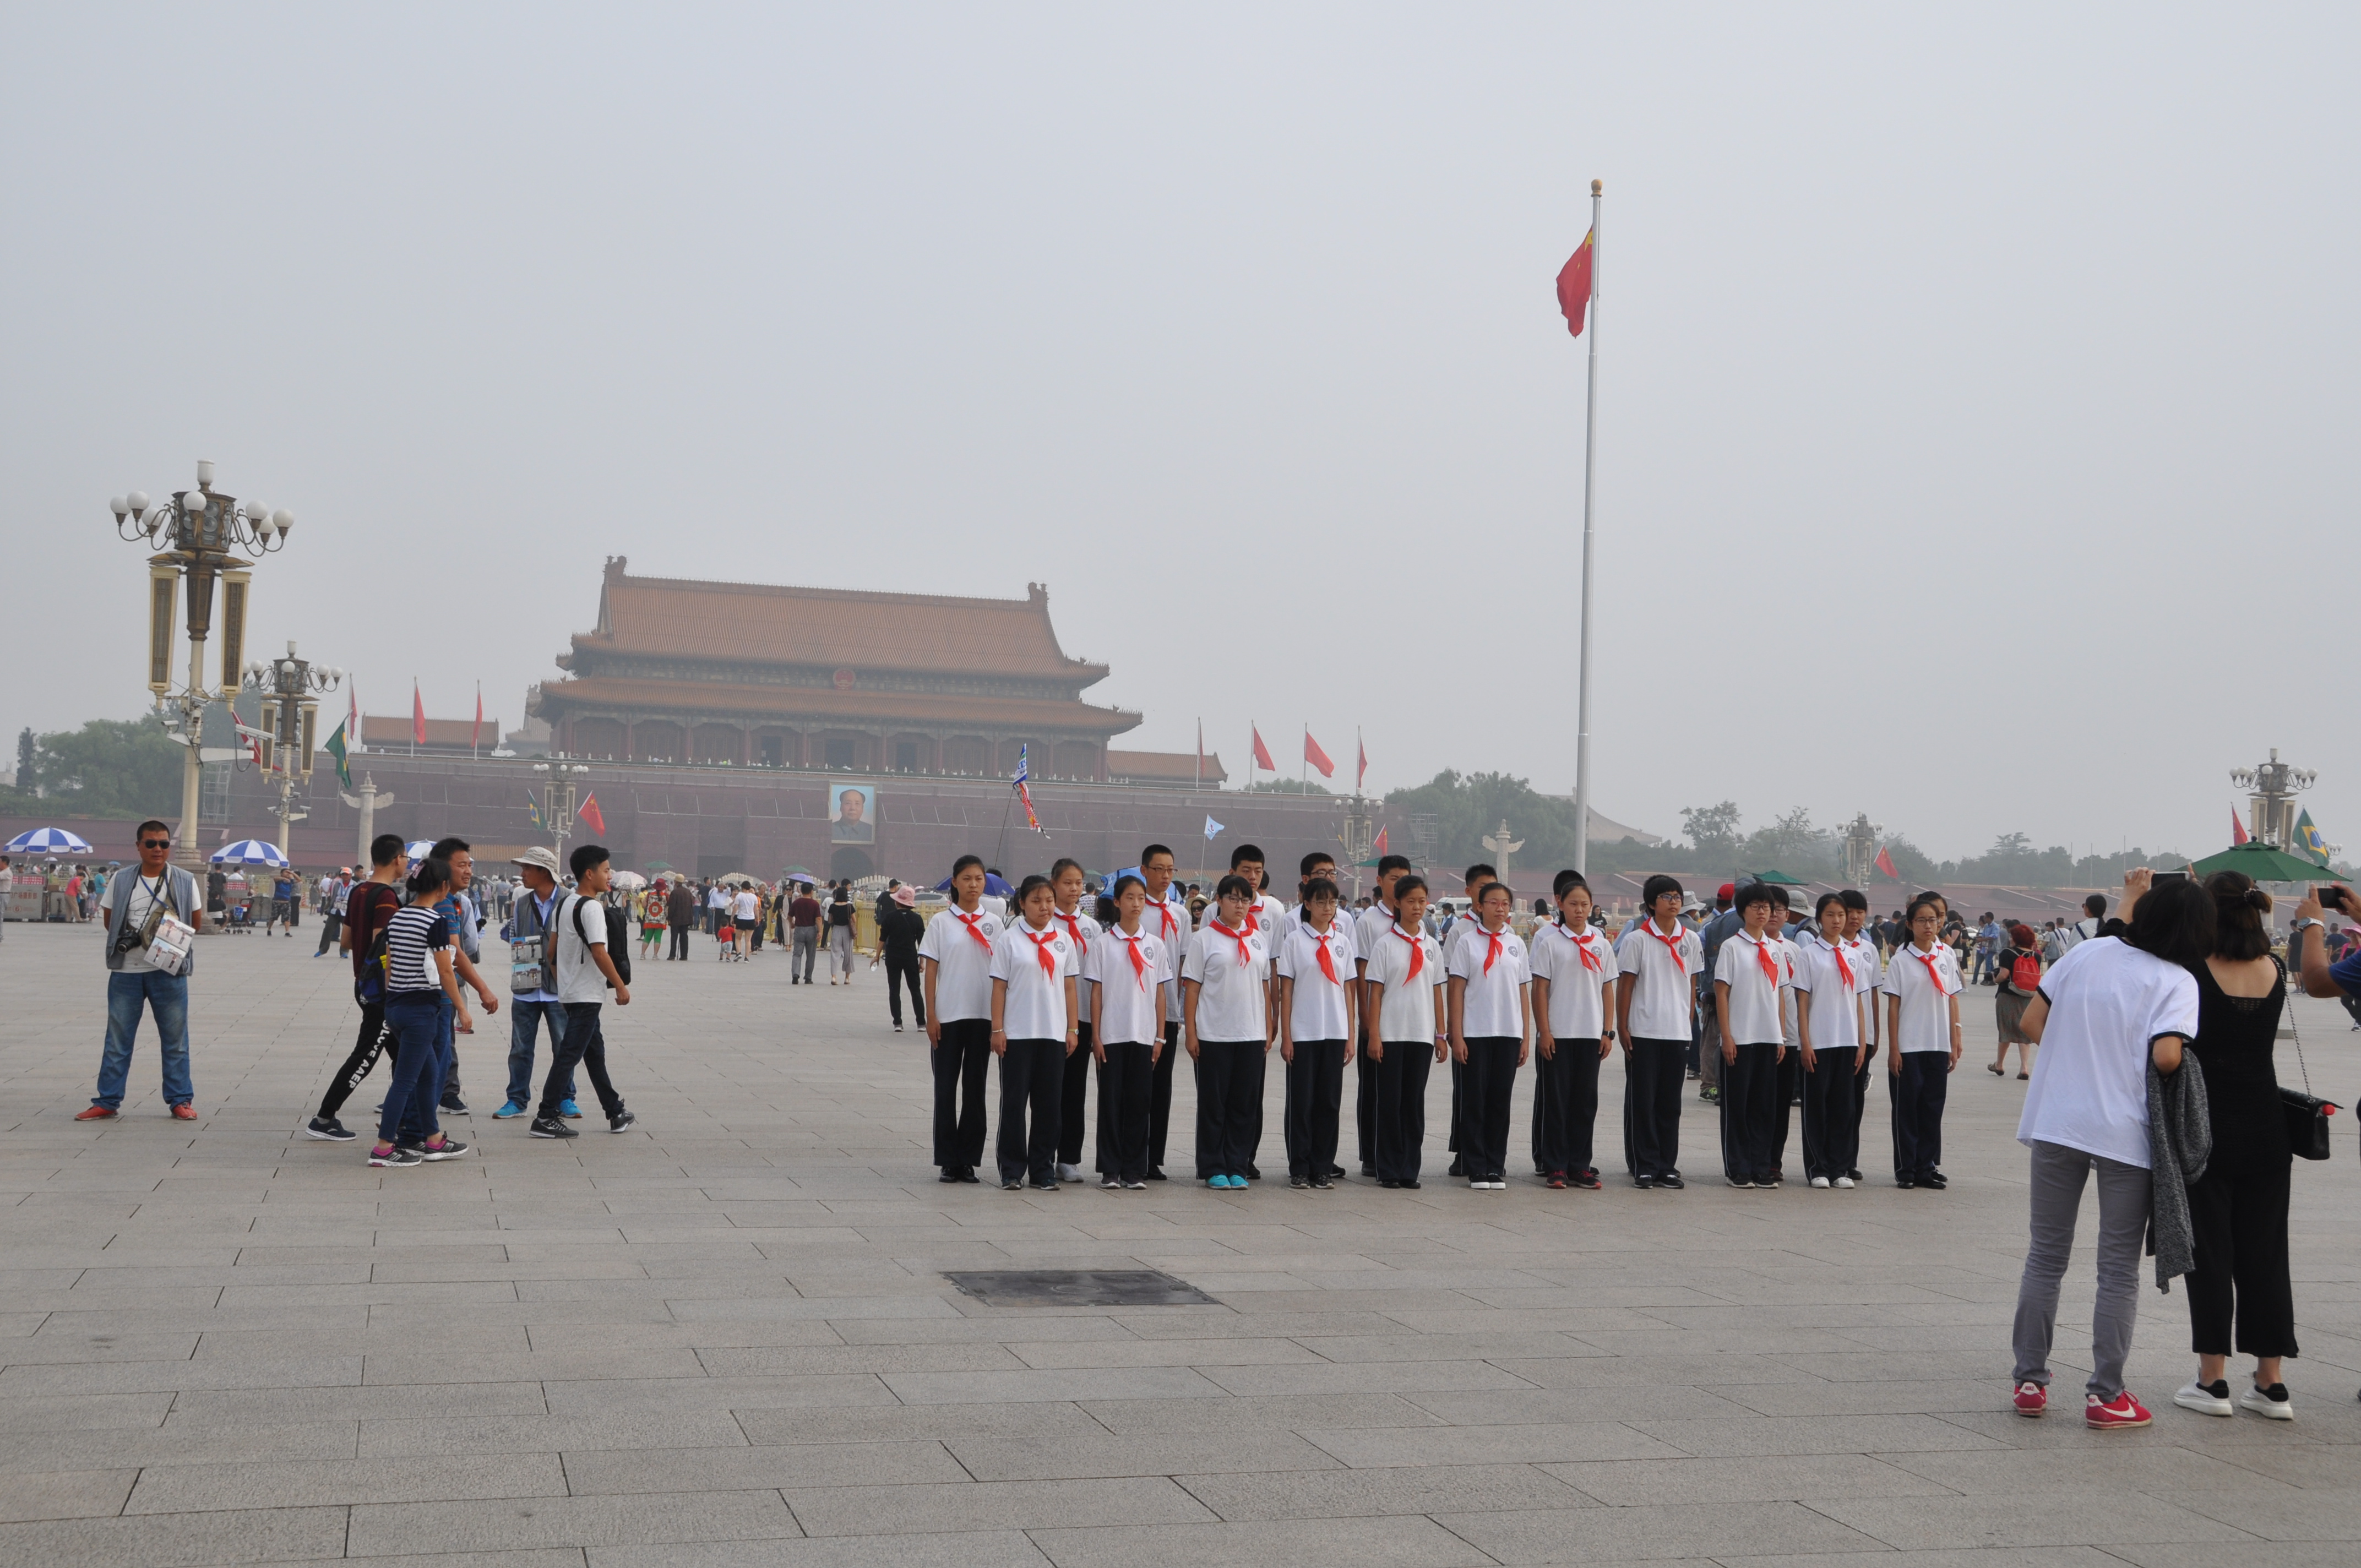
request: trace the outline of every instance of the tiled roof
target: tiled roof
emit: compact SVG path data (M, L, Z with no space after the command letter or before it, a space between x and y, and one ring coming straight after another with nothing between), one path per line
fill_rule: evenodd
M1197 754L1108 749L1104 756L1109 779L1150 783L1196 784L1199 778ZM1206 753L1202 781L1211 785L1226 780L1226 774L1215 753Z
M1135 728L1141 715L1074 700L956 696L890 690L653 680L595 676L544 684L535 713L553 721L589 709L637 710L652 718L690 712L768 716L782 723L812 720L861 726L869 721L905 722L928 728L1016 731L1027 729L1112 734Z
M1104 677L1108 667L1066 657L1050 625L1046 587L1030 584L1027 598L1006 599L827 589L631 576L620 557L609 562L604 581L599 628L572 638L577 649L825 667L1060 677L1086 684Z

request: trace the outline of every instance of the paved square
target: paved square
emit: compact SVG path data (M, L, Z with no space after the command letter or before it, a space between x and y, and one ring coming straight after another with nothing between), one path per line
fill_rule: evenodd
M0 1568L397 1558L507 1568L791 1565L1389 1568L1568 1562L1883 1564L2341 1568L2361 1560L2361 1190L2349 1117L2330 1163L2296 1171L2297 1423L2206 1420L2169 1404L2191 1370L2184 1297L2146 1290L2132 1386L2158 1413L2147 1433L2088 1434L2074 1412L2088 1324L2088 1254L2079 1255L2061 1322L2060 1415L2028 1423L2007 1411L2007 1332L2025 1232L2016 1084L1980 1070L1992 1038L1989 992L1971 992L1971 1055L1954 1081L1946 1132L1950 1191L1608 1191L1286 1190L1024 1193L934 1181L923 1035L890 1033L878 975L846 990L789 988L785 962L643 964L633 1006L609 1014L609 1051L639 1125L558 1146L489 1118L504 1073L506 1013L460 1045L477 1157L407 1171L371 1171L364 1149L299 1135L355 1026L346 967L309 957L313 938L207 938L191 1003L199 1123L164 1116L151 1029L141 1037L124 1120L80 1125L101 1050L104 979L95 928L9 927L0 956ZM954 1288L945 1270L1163 1269L1218 1299L1211 1307L995 1308ZM2300 1003L2316 1088L2350 1098L2361 1062L2340 1009ZM1692 1172L1709 1168L1710 1118L1692 1099L1684 1131ZM1599 1164L1620 1168L1610 1066ZM1439 1179L1445 1078L1436 1077L1429 1167ZM1275 1081L1263 1161L1281 1165ZM1883 1157L1884 1117L1873 1095L1871 1160ZM346 1108L365 1122L383 1071Z

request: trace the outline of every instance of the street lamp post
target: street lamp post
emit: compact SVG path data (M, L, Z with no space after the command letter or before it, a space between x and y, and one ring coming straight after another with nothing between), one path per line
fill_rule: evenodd
M2315 784L2318 773L2279 762L2279 749L2271 748L2268 762L2252 768L2234 769L2229 775L2235 786L2250 792L2250 834L2264 843L2281 850L2290 849L2295 827L2293 796Z
M212 461L199 460L196 486L152 506L145 492L135 491L109 501L121 539L150 548L148 681L158 721L186 751L175 861L192 872L203 872L202 851L197 842L203 712L214 701L234 701L246 661L243 647L251 563L237 553L263 554L283 547L294 520L291 512L215 491ZM214 587L221 582L221 686L208 689L204 676L205 646L214 630ZM186 682L176 689L173 678L175 615L183 579L189 653Z
M309 783L316 751L318 696L336 689L346 672L297 657L297 642L290 640L284 660L253 664L244 674L245 683L261 694L260 728L255 738L269 746L269 771L276 779L280 799L274 812L280 823L278 849L287 854L291 822L305 818L309 812L294 805L297 788Z
M1869 882L1883 829L1882 825L1871 822L1864 813L1858 813L1854 821L1843 829L1842 845L1845 879L1849 885L1864 888Z
M559 752L552 752L546 761L533 764L533 771L545 775L542 795L543 827L554 837L555 852L562 867L566 862L564 845L573 828L577 803L576 783L588 772L580 762Z

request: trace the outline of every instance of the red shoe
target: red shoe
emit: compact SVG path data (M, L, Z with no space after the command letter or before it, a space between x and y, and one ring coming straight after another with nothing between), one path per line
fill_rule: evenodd
M1567 1179L1563 1172L1553 1171L1548 1174L1545 1179L1545 1186L1552 1190L1565 1190L1567 1186Z
M2015 1392L2013 1403L2017 1413L2027 1418L2037 1418L2045 1413L2048 1404L2047 1387L2036 1382L2027 1380L2018 1384Z
M2086 1425L2092 1430L2110 1430L2144 1428L2151 1425L2152 1416L2125 1389L2112 1402L2103 1402L2094 1395L2086 1395Z
M190 1103L174 1104L170 1109L170 1114L174 1120L193 1121L199 1119L198 1114Z
M94 1103L74 1115L73 1120L82 1122L118 1119L120 1113L115 1109Z

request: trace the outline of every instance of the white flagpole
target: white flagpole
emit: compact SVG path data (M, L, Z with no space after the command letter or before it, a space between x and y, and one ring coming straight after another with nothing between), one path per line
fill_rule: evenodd
M1303 724L1303 743L1301 748L1301 793L1308 793L1308 755L1310 748L1308 730L1308 719Z
M1590 678L1592 631L1596 419L1598 398L1598 302L1599 298L1601 180L1591 181L1593 213L1589 241L1591 247L1589 302L1586 315L1586 329L1589 334L1581 588L1581 615L1578 675L1578 725L1576 791L1576 841L1574 851L1575 870L1587 873L1587 828L1590 795Z

